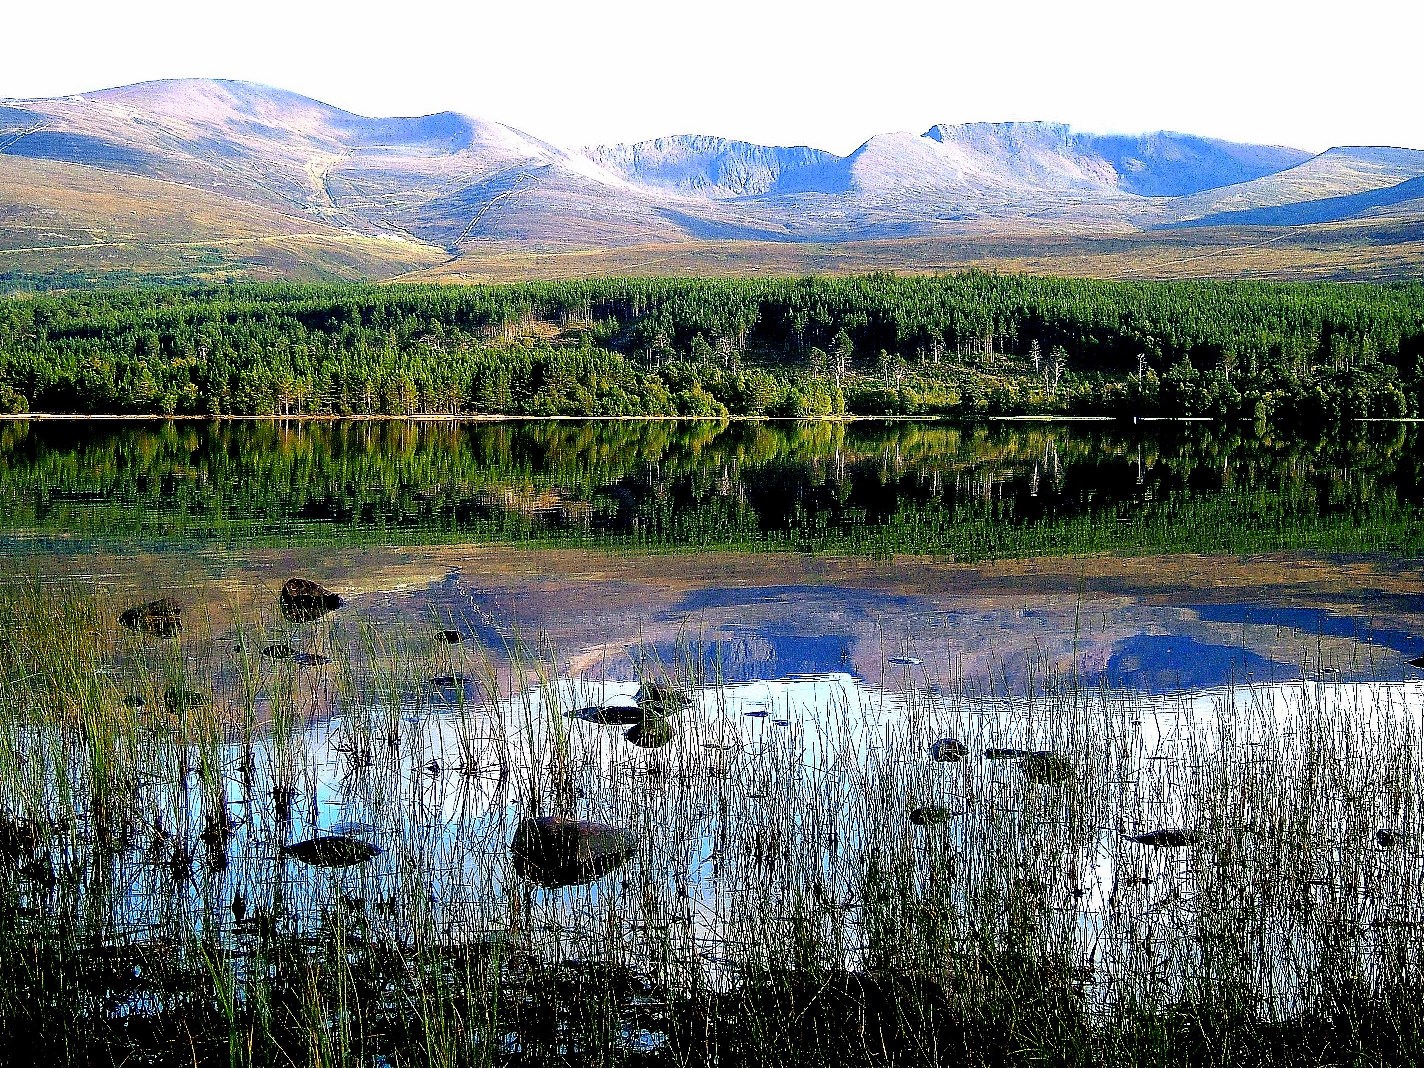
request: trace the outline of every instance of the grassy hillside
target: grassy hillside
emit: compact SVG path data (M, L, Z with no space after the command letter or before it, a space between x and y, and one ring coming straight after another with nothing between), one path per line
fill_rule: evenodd
M382 278L438 263L445 254L418 242L363 236L269 207L176 182L113 173L68 163L0 156L0 278L31 275L43 286L46 276L70 272L97 279L115 273L132 276L198 280L269 277L320 280Z

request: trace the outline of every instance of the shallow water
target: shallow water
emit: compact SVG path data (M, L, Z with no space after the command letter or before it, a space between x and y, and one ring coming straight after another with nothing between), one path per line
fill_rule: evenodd
M997 944L1069 962L1086 1011L1105 1018L1131 1004L1165 1008L1211 982L1247 991L1261 1017L1282 1020L1311 1007L1342 968L1368 989L1419 964L1413 938L1424 918L1421 787L1424 613L1414 438L1400 430L1342 451L1220 441L1198 428L1140 437L1121 428L787 427L573 424L474 427L183 425L98 427L5 426L0 546L10 578L43 598L78 585L102 601L90 709L142 706L111 737L25 699L50 650L7 646L4 816L11 842L0 883L28 924L66 916L108 945L144 948L215 939L245 984L275 933L316 945L350 923L395 945L512 946L542 962L619 962L639 975L729 991L754 967L782 967L792 949L854 974L923 969L907 957ZM542 887L519 874L510 845L531 815L590 820L631 831L638 846L626 863L576 886ZM570 717L579 708L630 704L649 680L684 692L660 746L630 743L627 724ZM314 623L283 618L277 591L292 575L321 580L345 602ZM381 851L347 868L308 867L282 846L343 832ZM182 605L182 638L141 637L118 626L122 609L160 596ZM1201 522L1272 522L1271 553L1185 552L1238 542ZM164 703L165 688L210 698L215 734ZM1188 846L1153 849L1127 836L1166 828L1191 832ZM159 993L114 994L110 1012L143 1015ZM940 738L963 742L963 760L930 759ZM331 662L263 656L277 645ZM677 551L679 532L719 550ZM1052 756L992 759L997 748Z

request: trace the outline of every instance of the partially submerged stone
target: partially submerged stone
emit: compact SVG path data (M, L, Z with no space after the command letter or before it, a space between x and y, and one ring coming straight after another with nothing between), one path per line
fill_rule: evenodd
M361 838L349 835L333 834L307 840L283 847L283 853L309 865L332 868L352 866L369 861L382 852L380 848Z
M292 662L301 666L322 666L331 662L328 657L318 654L297 650L289 645L284 643L266 646L261 651L261 655L270 659Z
M1164 828L1127 836L1128 840L1143 845L1156 848L1179 848L1193 845L1200 841L1199 832L1177 828Z
M550 888L589 883L621 867L629 861L636 850L637 842L631 832L626 829L590 821L577 821L559 817L538 817L522 820L511 842L515 870L521 876Z
M935 740L929 747L929 753L932 760L936 762L955 762L962 761L968 753L968 748L962 741L949 737Z
M682 690L667 684L643 682L634 698L636 703L641 710L669 713L684 709L692 704L692 697Z
M280 606L283 616L293 622L303 623L312 622L340 607L344 602L341 597L315 581L301 578L291 578L283 586L280 593Z
M1066 757L1052 752L1038 752L1019 758L1018 765L1026 780L1034 784L1058 786L1067 782L1073 778L1075 771L1073 763Z
M129 629L146 636L168 639L177 637L183 628L180 617L182 607L170 599L162 598L129 608L119 615L119 623Z
M955 817L956 813L952 810L943 806L922 806L912 809L909 815L909 819L912 824L919 826L937 825L946 823Z
M211 695L201 692L173 686L164 689L162 696L165 709L172 714L181 714L187 711L208 707L213 703Z
M642 723L645 717L644 711L635 705L601 705L581 708L569 711L567 715L572 718L603 725L634 725Z
M669 719L649 716L629 728L624 735L625 739L632 744L641 748L659 748L671 742L677 733Z

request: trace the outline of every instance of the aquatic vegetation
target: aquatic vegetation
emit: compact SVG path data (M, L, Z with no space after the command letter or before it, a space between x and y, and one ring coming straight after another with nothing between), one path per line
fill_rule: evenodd
M1415 682L1336 684L1311 679L1154 696L1078 688L1072 672L1042 670L1032 690L970 688L951 675L874 685L838 675L734 682L708 677L703 659L664 662L665 678L642 681L639 727L675 721L676 733L652 750L571 711L632 701L634 685L560 671L558 653L508 630L498 647L432 642L429 622L376 626L357 603L322 626L329 670L298 674L235 637L282 627L280 602L259 605L255 618L190 620L180 636L158 643L115 630L106 594L55 586L0 586L0 1038L55 1063L604 1064L926 1065L1407 1064L1424 1054L1417 1004L1424 987L1424 897L1416 843L1424 825L1424 703ZM122 699L172 688L214 697L184 716L144 716ZM429 680L458 674L490 696L488 708L442 702ZM961 758L945 769L926 755L945 740ZM1069 772L1050 788L1030 778L1037 765Z

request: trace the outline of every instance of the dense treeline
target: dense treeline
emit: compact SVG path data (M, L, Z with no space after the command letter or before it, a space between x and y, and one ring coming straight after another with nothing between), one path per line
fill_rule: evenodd
M201 289L138 289L0 298L0 409L179 414L585 414L812 416L837 413L978 415L1033 411L1218 417L1310 426L1337 419L1420 415L1424 372L1424 286L1212 282L1112 282L968 273L944 277L732 280L607 279L480 287L242 285Z

